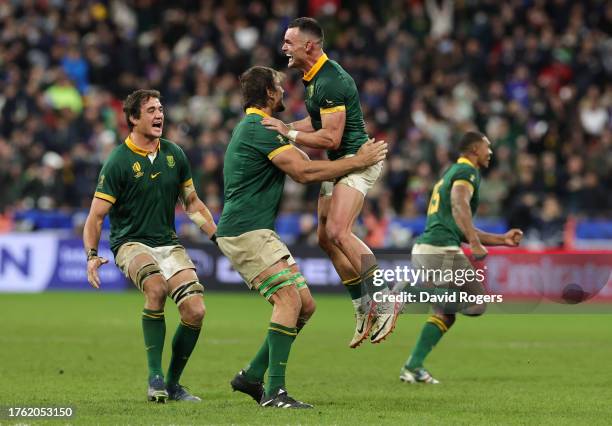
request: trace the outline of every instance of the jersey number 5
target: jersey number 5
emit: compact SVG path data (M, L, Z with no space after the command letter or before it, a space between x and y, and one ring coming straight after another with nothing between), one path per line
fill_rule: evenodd
M428 208L427 214L428 216L433 214L437 212L439 208L439 204L440 198L439 189L440 187L443 183L443 178L436 183L437 184L433 187L432 194Z

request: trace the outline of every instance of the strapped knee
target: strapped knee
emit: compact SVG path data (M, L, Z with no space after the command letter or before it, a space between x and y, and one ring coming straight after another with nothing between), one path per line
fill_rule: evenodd
M136 273L135 280L133 277L133 280L137 287L142 291L144 291L144 283L146 279L153 275L157 274L161 274L161 270L159 268L156 264L150 263L151 264L146 264L141 267Z
M268 299L274 294L281 288L294 284L298 277L294 276L298 274L292 274L288 267L279 272L267 278L262 282L254 285L261 295ZM306 284L304 279L302 287Z
M170 296L173 300L178 307L186 300L191 297L199 295L203 295L204 286L197 281L190 281L180 285L170 293Z
M307 283L305 278L300 272L296 272L291 275L290 279L293 280L293 281L296 286L297 290L307 287Z

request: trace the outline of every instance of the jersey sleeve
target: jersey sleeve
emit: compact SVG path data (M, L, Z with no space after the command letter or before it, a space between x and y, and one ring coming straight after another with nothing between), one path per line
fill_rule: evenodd
M319 106L320 114L326 114L346 110L346 95L347 89L343 80L333 81L325 79L317 83L317 87L314 94L315 100Z
M103 166L99 176L94 197L108 201L114 204L119 196L122 186L121 171L118 163L114 162L111 157Z
M453 174L451 178L451 186L460 185L464 185L468 187L472 193L473 193L476 188L477 182L477 171L471 167L464 165L460 166Z
M279 154L289 149L293 148L289 140L277 132L262 127L259 129L254 129L255 136L253 139L254 142L253 146L257 151L266 156L270 161Z
M181 148L177 146L177 157L179 169L179 181L181 182L181 186L188 186L193 183L192 175L191 170L190 164L187 157L185 153Z

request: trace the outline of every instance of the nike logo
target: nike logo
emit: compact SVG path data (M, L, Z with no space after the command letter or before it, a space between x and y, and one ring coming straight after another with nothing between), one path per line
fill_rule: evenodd
M151 179L155 179L161 172L158 172L154 174L151 174Z
M364 328L366 323L367 317L363 319L360 326L357 330L359 334L363 333Z
M149 346L145 347L145 350L148 351L156 346L154 345Z
M371 340L375 340L376 338L381 332L385 327L387 323L391 318L392 317L388 317L383 324L371 337Z

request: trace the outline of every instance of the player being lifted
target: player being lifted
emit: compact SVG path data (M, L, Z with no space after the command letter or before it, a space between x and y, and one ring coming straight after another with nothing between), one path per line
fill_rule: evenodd
M480 169L488 167L492 153L489 139L479 132L471 131L464 135L459 145L460 157L434 186L428 209L425 232L417 240L412 251L412 262L415 269L465 271L473 267L466 255L461 251L460 244L465 241L470 244L473 257L479 261L487 255L486 245L504 245L514 247L520 243L523 233L518 229L512 229L504 234L492 234L481 231L475 227L472 220L478 206L480 180ZM470 316L478 316L483 314L486 308L486 304L449 303L447 304L434 304L432 308L433 312L425 324L410 357L402 368L400 374L400 380L409 383L423 383L434 384L438 383L423 366L424 360L441 338L455 322L457 312ZM486 294L483 283L477 279L467 280L462 286L447 282L426 283L430 286L446 286L454 290L476 295ZM477 277L474 273L462 275Z
M270 117L263 120L264 126L277 131L297 144L313 148L326 149L328 158L334 161L354 155L362 144L368 140L356 86L351 76L337 63L329 59L322 49L324 36L321 26L313 18L297 18L290 23L284 37L282 49L289 59L288 66L302 71L308 117L288 125L277 119ZM379 162L366 169L344 175L339 178L322 183L318 204L318 234L319 246L327 253L350 295L355 309L356 324L354 335L349 345L354 349L371 334L371 343L380 343L393 331L398 314L397 305L377 306L371 298L372 292L382 290L372 286L373 276L378 267L372 251L352 232L352 228L362 208L365 196L381 174L383 163Z
M123 144L115 148L103 166L85 225L83 239L87 255L88 280L93 287L100 288L98 268L109 261L97 254L103 220L109 213L111 226L110 241L116 264L144 295L145 301L142 317L142 325L149 372L148 400L164 403L168 398L172 400L200 401L199 397L191 394L178 382L198 339L205 311L203 300L203 287L198 281L194 266L185 249L180 245L174 228L176 203L180 199L187 214L207 236L213 236L216 226L207 208L196 194L188 161L182 149L177 145L162 138L164 115L159 92L152 90L137 90L128 96L124 103L124 112L131 132ZM165 380L161 366L165 332L164 307L167 295L177 304L181 320L172 341L172 356Z
M224 182L225 202L217 232L217 244L250 288L255 289L274 306L266 337L261 347L246 369L239 372L231 382L232 389L251 395L261 406L280 408L308 408L312 406L290 398L285 389L285 372L292 343L315 310L315 304L306 283L289 251L273 229L280 204L286 175L301 183L319 182L365 168L383 160L387 150L385 142L369 142L362 146L356 156L338 161L310 161L307 155L289 143L287 139L275 131L267 129L262 125L262 120L276 112L284 110L281 75L272 69L258 66L247 70L239 79L246 115L234 130L224 159ZM268 378L264 388L263 379L267 370Z

